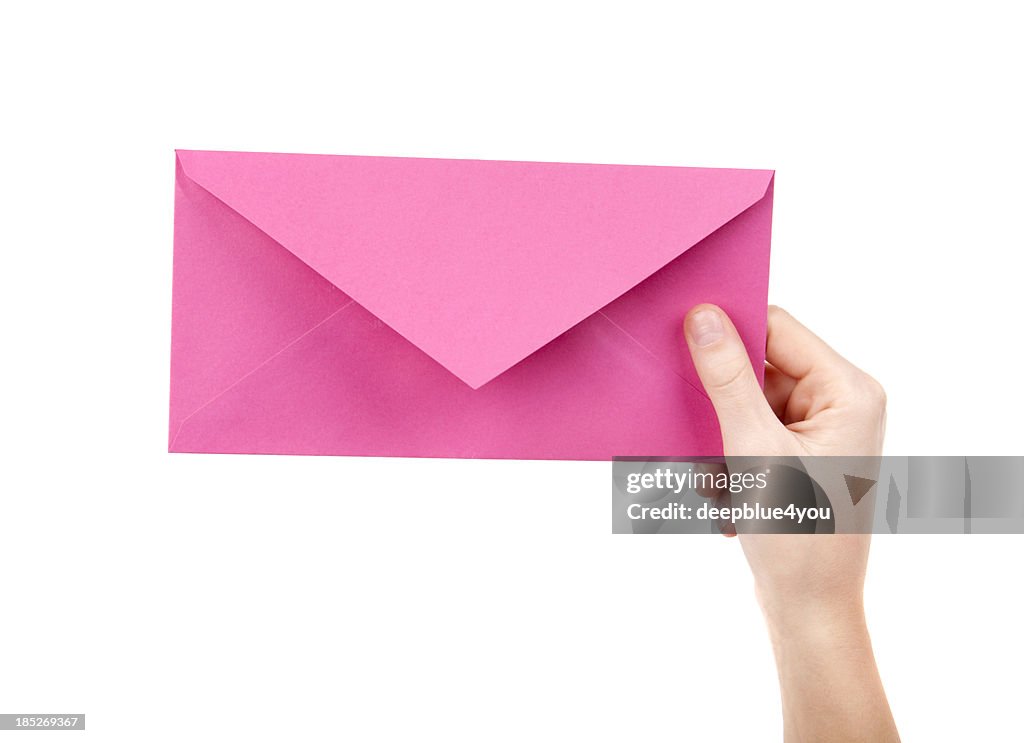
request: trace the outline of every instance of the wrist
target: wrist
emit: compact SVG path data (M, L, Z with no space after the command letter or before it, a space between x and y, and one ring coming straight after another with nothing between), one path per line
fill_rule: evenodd
M766 597L762 602L770 633L779 676L786 740L899 741L875 662L860 596L809 595L805 592L785 599L777 595Z
M758 597L774 644L797 642L802 644L827 645L857 643L868 638L862 597L859 593L855 595L792 595L766 594L758 590Z

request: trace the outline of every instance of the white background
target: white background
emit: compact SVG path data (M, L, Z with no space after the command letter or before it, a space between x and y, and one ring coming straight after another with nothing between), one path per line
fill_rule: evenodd
M888 388L890 454L1022 454L1020 366L1022 177L1019 22L996 3L860 3L846 7L664 3L489 3L212 4L17 4L0 23L3 150L0 157L2 384L0 505L0 712L87 712L92 740L446 740L778 740L781 728L774 667L738 543L718 538L613 538L609 532L609 464L167 455L166 446L174 147L193 148L776 168L772 296ZM1019 740L1024 607L1019 586L1024 537L877 537L868 583L869 616L882 672L905 740Z

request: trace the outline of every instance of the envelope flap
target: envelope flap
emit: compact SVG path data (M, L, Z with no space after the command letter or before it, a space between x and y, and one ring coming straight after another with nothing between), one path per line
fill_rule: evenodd
M356 301L472 387L478 388L642 281L761 199L772 179L772 171L638 166L189 151L177 152L185 174L269 235Z

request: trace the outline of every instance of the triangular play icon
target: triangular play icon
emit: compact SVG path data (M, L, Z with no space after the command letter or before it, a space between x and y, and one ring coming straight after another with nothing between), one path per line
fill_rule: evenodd
M844 474L844 478L852 501L855 506L859 503L862 498L874 487L877 481L875 480Z

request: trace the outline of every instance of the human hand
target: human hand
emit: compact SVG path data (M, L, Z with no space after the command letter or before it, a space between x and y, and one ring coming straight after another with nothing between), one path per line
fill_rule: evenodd
M726 456L804 456L809 455L880 456L884 434L886 397L880 384L847 361L785 311L777 307L769 307L764 392L760 388L745 349L731 321L719 307L704 304L696 306L686 315L685 334L697 371L719 417Z
M885 396L879 384L839 355L786 312L776 307L769 308L764 393L760 387L744 346L731 320L715 305L697 305L686 316L685 333L696 369L719 418L726 457L880 456L885 424ZM869 541L868 534L843 534L828 540L803 539L801 535L764 539L763 535L741 534L741 542L753 572L758 595L770 620L783 610L856 610L860 605Z
M874 662L863 612L863 588L870 534L740 534L740 541L754 576L756 593L764 611L774 645L782 685L786 741L815 740L899 740ZM683 327L695 367L720 421L725 457L880 456L884 434L886 398L880 385L829 347L786 312L774 306L769 309L764 392L760 387L743 343L728 316L715 305L698 305L688 313Z

